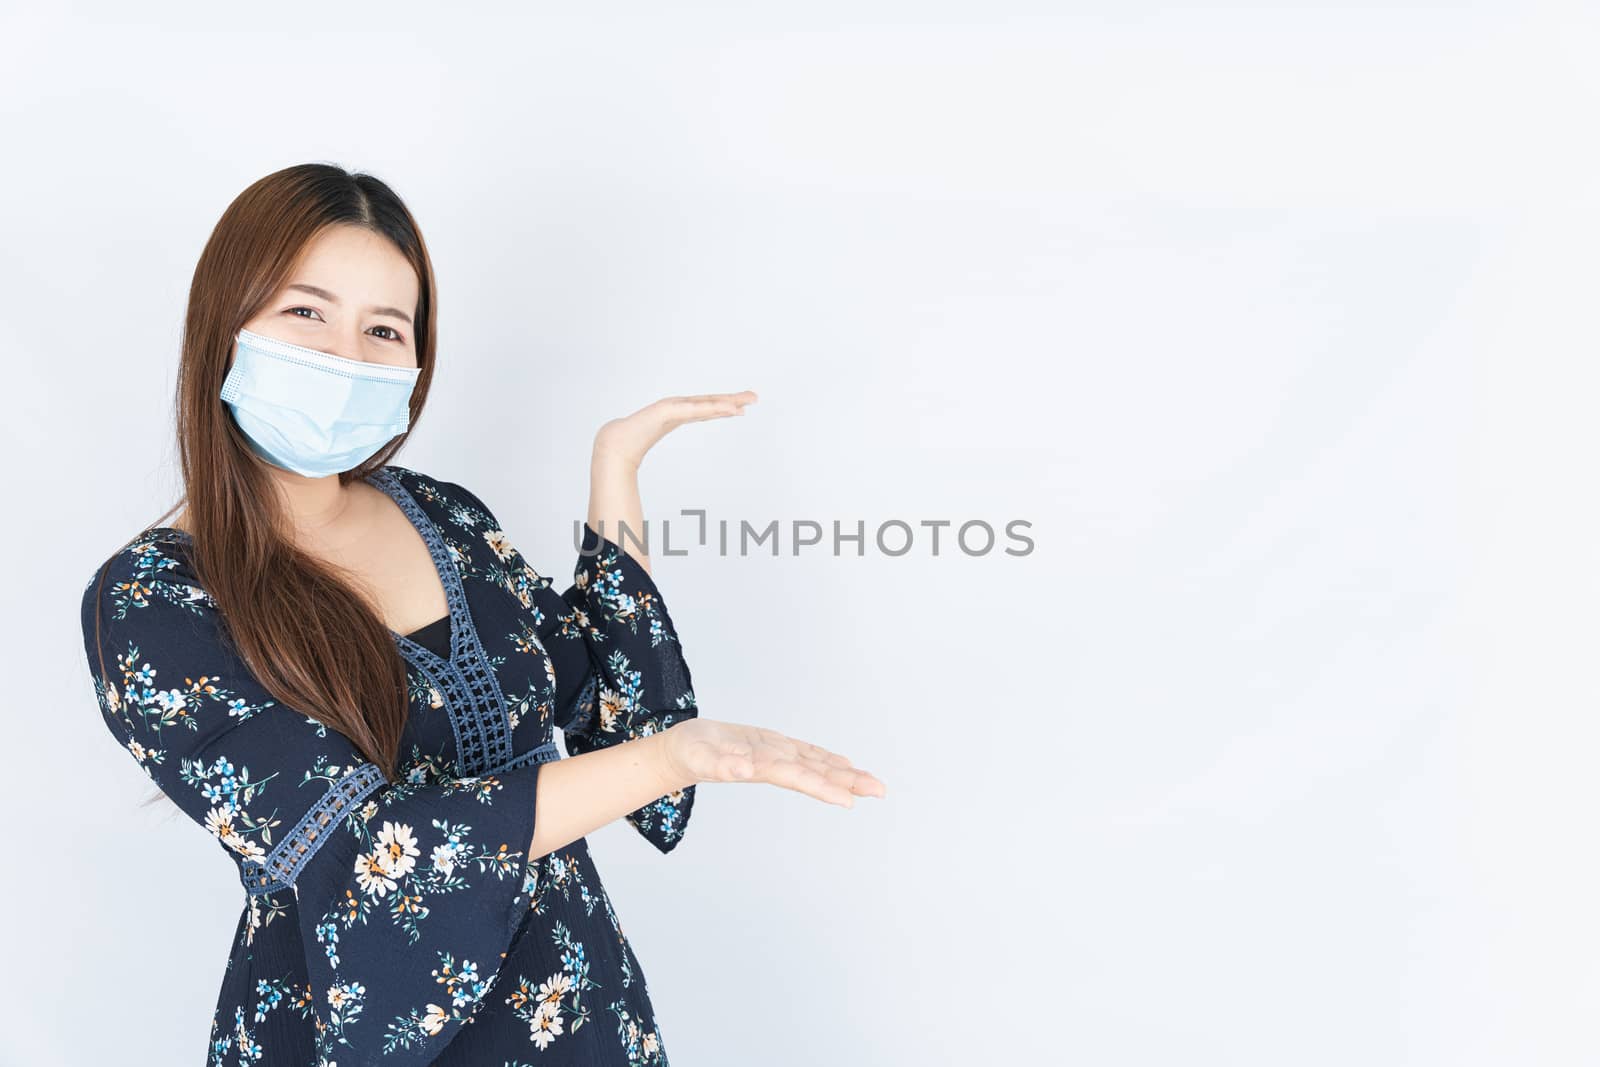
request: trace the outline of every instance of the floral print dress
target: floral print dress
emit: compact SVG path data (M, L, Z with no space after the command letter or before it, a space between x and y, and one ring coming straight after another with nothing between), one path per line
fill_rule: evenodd
M187 562L188 533L171 527L150 527L113 554L87 583L82 606L85 647L104 724L138 766L237 865L244 899L212 1022L206 1064L296 1067L412 1066L667 1065L644 976L583 839L531 859L537 778L544 763L561 757L552 734L559 727L569 756L650 734L697 715L689 670L667 607L648 573L616 544L585 525L573 586L562 593L527 564L482 501L462 487L392 463L366 476L400 506L427 544L450 604L448 656L400 634L393 635L408 672L410 705L396 779L391 782L341 734L302 711L273 701L230 645L217 608ZM625 819L663 854L680 842L695 799L692 785L630 812Z

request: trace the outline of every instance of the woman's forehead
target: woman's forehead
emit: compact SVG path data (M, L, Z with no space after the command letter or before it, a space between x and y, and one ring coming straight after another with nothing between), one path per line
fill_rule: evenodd
M286 287L298 284L320 290L324 297L339 302L398 303L404 307L414 307L420 294L416 273L408 259L387 237L364 227L336 225L325 229L307 243L285 283Z

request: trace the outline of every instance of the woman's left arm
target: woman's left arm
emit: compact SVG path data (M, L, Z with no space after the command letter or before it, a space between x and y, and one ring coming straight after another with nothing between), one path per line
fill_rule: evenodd
M648 537L645 527L637 475L646 452L668 432L686 423L742 414L745 406L758 398L752 390L735 393L666 397L627 416L608 421L597 432L591 458L588 524L603 537L613 540L649 574Z

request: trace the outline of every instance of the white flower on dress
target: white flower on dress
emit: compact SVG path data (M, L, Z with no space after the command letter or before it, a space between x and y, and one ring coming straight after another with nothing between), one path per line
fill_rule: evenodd
M396 884L383 865L378 853L361 853L357 856L354 867L359 885L369 896L380 897L396 888Z
M432 855L432 863L435 869L440 871L448 877L452 873L456 861L455 859L458 849L454 843L447 843L434 848Z
M360 983L352 982L331 986L328 991L328 1002L337 1013L348 1007L359 1006L364 999L365 989Z
M606 732L615 732L618 717L627 707L626 699L623 694L601 685L600 690L599 710L602 730Z
M215 836L221 839L237 834L233 827L233 820L237 813L232 804L226 803L217 807L212 808L208 814L205 821L206 828Z
M530 565L523 563L523 581L518 584L517 594L524 608L529 608L533 606L532 591L544 587L545 581Z
M540 986L538 992L539 1002L539 1012L558 1017L562 998L569 991L571 984L571 977L564 972L558 972Z
M228 833L221 836L222 841L226 846L247 859L259 862L264 860L266 854L263 848L257 843L247 840L236 833Z
M428 1004L425 1012L420 1022L422 1029L430 1036L435 1036L440 1033L449 1016L445 1009L436 1004Z
M385 821L378 835L379 847L376 854L385 871L393 878L401 878L411 873L415 866L415 858L421 854L410 825Z
M530 1041L542 1050L548 1047L563 1030L563 1021L556 1008L556 1014L547 1014L542 1005L540 1010L535 1012L530 1022Z
M505 562L511 560L515 553L514 549L503 531L499 530L488 530L483 533L484 539L496 554L500 561Z
M254 932L262 926L262 919L259 901L259 896L251 895L249 903L249 909L246 936L246 944L249 945L253 943Z

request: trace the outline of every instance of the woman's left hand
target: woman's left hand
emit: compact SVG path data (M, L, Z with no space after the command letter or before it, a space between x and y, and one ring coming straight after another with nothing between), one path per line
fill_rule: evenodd
M593 460L608 466L615 465L636 471L648 450L670 431L687 423L744 414L744 407L758 398L751 389L736 393L665 397L629 415L608 421L598 430L594 441Z

